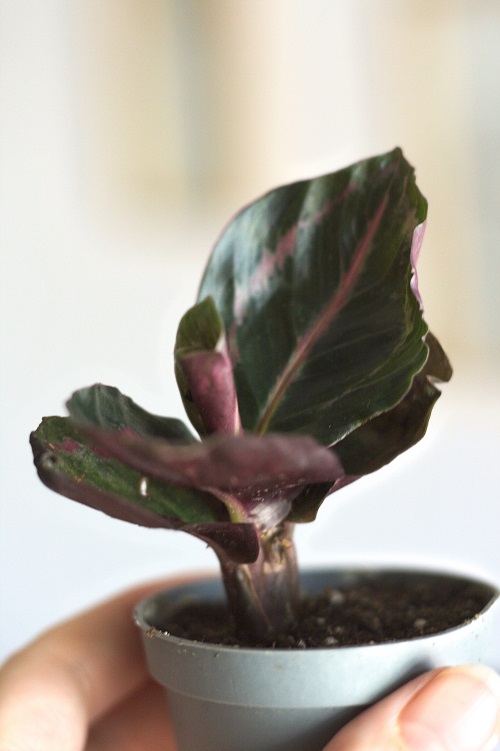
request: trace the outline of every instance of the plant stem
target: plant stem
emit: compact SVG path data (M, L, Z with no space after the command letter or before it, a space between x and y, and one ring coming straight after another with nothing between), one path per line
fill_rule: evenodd
M284 633L295 620L298 601L298 574L295 547L293 541L293 524L283 523L277 527L263 531L260 536L260 552L256 561L249 564L239 564L226 560L221 560L222 575L227 594L229 607L236 636L246 643L254 644L272 643L276 635Z

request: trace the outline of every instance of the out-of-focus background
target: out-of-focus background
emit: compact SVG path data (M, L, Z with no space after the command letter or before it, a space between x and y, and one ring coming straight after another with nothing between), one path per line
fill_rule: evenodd
M27 438L44 414L62 413L64 401L75 388L98 381L114 384L152 412L183 416L172 370L172 349L178 317L192 304L206 258L222 226L240 206L280 183L313 176L401 144L431 205L419 276L428 320L454 362L455 376L438 405L426 440L387 468L328 499L316 523L297 530L302 565L340 561L398 561L466 570L499 582L500 334L500 4L495 0L73 0L0 0L0 73L1 399L0 658L58 619L129 584L181 570L216 567L213 555L199 542L180 533L146 530L116 521L54 495L38 483Z

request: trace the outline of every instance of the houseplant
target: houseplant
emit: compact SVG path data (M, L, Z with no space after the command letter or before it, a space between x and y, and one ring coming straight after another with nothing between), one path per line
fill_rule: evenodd
M294 524L312 521L326 496L384 465L422 438L439 392L435 384L452 376L448 359L424 321L415 268L425 225L427 204L416 185L413 171L399 148L326 176L278 188L244 209L230 223L216 244L203 278L196 303L180 320L175 347L175 374L187 414L200 440L180 420L148 414L116 389L100 384L74 392L67 405L70 417L46 417L30 438L41 481L56 491L116 517L147 526L183 530L207 542L218 556L229 610L227 625L231 638L246 648L223 647L232 653L279 646L295 632L294 646L303 647L297 626L302 605L293 536ZM145 604L137 616L156 644L165 643L167 605ZM262 749L291 748L289 735L277 737ZM481 589L479 610L489 602L493 593ZM191 737L184 742L194 751L196 741ZM206 735L199 743L208 751Z

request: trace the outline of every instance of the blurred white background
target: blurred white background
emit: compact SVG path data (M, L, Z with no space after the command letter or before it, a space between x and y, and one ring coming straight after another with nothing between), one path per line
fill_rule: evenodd
M1 399L0 658L58 619L129 584L181 570L215 567L215 558L202 544L180 533L137 529L60 498L41 485L32 466L28 437L43 415L62 413L64 401L75 388L98 381L114 384L152 412L183 416L173 376L171 355L178 318L193 301L205 261L222 226L240 206L279 183L319 174L400 145L417 169L418 183L431 204L419 275L428 320L454 362L455 376L438 405L426 440L386 469L329 498L316 522L297 531L302 565L335 561L402 561L470 571L500 582L498 465L500 454L500 306L497 293L500 277L500 4L495 0L79 0L0 0L0 71Z

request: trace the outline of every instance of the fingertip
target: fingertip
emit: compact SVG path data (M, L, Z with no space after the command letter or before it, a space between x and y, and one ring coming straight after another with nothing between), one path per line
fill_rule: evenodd
M397 720L397 728L404 748L410 751L445 751L450 748L456 751L482 751L486 748L494 748L500 736L500 677L492 670L484 666L473 665L448 668L438 671L420 690L415 693L399 713Z
M363 712L339 731L323 751L495 751L500 738L500 678L496 672L484 666L462 666L436 669L420 676Z

